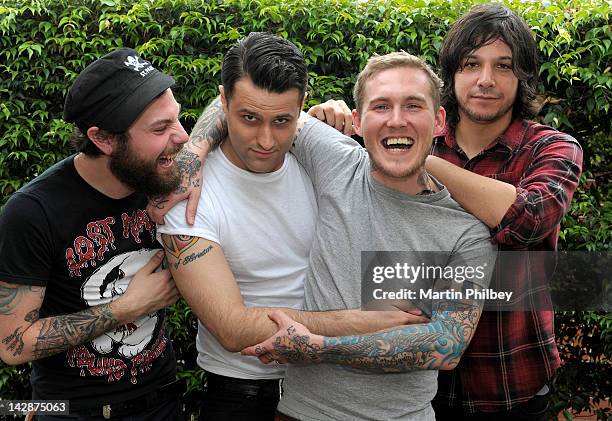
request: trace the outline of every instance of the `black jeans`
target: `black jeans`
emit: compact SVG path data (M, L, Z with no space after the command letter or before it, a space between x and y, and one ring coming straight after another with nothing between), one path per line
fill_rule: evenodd
M550 393L543 395L536 395L528 401L515 407L508 411L488 413L480 413L467 415L463 413L462 408L446 406L435 400L432 403L436 416L436 421L489 421L493 420L498 421L547 421L550 403Z
M278 379L270 380L262 380L240 379L223 376L207 372L207 388L200 414L199 421L224 421L228 420L245 421L270 421L274 420L275 411L280 398L280 387Z

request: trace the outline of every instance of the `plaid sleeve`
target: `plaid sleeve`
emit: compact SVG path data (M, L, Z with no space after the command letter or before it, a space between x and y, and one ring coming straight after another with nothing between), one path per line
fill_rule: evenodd
M534 147L532 161L517 187L517 197L514 203L509 209L498 226L492 230L493 238L498 244L531 246L541 242L557 227L564 215L568 211L574 192L577 187L582 168L582 150L578 142L570 136L563 134L544 137Z

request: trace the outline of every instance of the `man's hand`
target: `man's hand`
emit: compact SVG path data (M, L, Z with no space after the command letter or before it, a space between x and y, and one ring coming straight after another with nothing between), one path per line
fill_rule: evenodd
M292 319L280 310L275 310L268 317L276 323L279 329L275 335L261 343L241 350L242 355L256 356L262 363L266 364L276 361L281 364L286 363L316 363L321 361L317 354L321 349L323 342L323 336L312 334L306 327Z
M201 169L208 153L209 148L208 143L202 142L197 154L192 152L187 145L176 157L174 162L181 176L181 183L177 189L172 193L166 196L161 196L150 198L147 208L149 215L153 221L160 225L164 223L164 215L175 205L184 199L188 199L186 210L186 219L189 225L193 225L202 188L202 180Z
M163 259L164 255L163 251L158 251L134 276L124 294L111 304L118 320L122 324L131 322L147 314L149 314L173 304L178 300L179 294L174 281L168 269L156 270L160 265Z
M351 110L343 100L328 100L327 102L314 106L307 111L309 115L322 121L348 136L355 134L353 127L353 122Z

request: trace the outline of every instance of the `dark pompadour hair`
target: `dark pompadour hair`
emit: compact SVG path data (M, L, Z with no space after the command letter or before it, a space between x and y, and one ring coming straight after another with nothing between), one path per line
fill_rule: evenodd
M248 77L256 87L272 92L282 93L294 88L299 89L302 100L307 90L308 78L307 68L303 54L294 44L287 40L268 33L254 32L239 41L229 49L224 58L222 73L222 82L226 98L230 101L236 82L244 77Z
M523 19L503 5L495 3L476 5L467 13L459 18L450 29L443 42L439 56L440 75L443 81L442 96L442 104L446 110L447 122L451 127L455 127L459 120L457 100L455 94L454 77L456 72L461 69L465 58L474 51L499 39L503 41L510 47L513 57L513 70L519 81L519 86L513 109L513 118L532 118L538 110L535 103L538 72L538 56L537 47L532 32Z

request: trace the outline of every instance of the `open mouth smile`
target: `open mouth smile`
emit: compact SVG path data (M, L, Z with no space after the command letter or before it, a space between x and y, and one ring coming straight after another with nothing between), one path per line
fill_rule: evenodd
M414 139L407 137L397 137L393 138L385 138L382 143L385 149L410 149L414 143Z
M166 168L172 166L175 158L178 153L177 151L176 153L167 155L163 155L158 158L159 165Z

